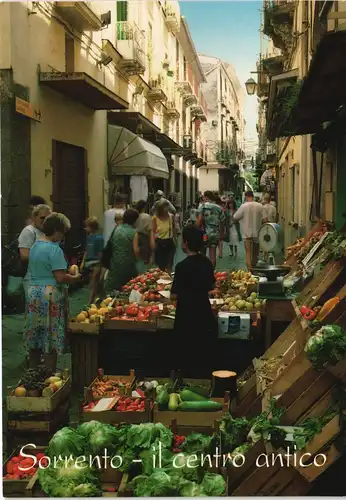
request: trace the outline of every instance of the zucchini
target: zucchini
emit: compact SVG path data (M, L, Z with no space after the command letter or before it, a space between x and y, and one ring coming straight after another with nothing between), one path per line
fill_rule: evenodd
M192 401L205 401L209 399L205 397L188 389L185 389L180 392L180 396L181 400L185 402Z
M168 409L171 411L176 411L178 407L180 399L179 394L175 393L171 393L169 397Z
M204 397L204 398L209 399L210 395L210 387L200 386L194 385L190 385L192 386L185 387L189 390Z
M222 410L223 406L221 403L211 400L205 400L203 401L185 401L179 404L178 406L178 410L183 411L194 411L199 412L197 411L206 412L218 411Z

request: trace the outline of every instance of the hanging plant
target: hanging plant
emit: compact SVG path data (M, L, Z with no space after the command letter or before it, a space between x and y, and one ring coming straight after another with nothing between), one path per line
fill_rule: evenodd
M169 62L167 58L163 61L162 65L163 69L168 70L169 68Z
M168 69L167 72L167 76L169 77L173 77L174 75L174 71L172 69Z

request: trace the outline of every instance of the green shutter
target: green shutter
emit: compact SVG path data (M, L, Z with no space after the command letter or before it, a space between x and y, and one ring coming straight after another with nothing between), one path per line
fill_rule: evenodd
M122 1L117 1L117 21L127 21L127 0L120 0Z
M125 30L122 24L118 23L121 22L127 21L127 0L120 0L122 1L117 1L117 30L118 40L126 40L127 38L127 30Z

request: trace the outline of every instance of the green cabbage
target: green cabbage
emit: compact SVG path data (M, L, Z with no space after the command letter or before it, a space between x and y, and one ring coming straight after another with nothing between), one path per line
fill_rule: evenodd
M202 481L201 486L207 496L212 496L216 497L223 496L225 492L226 488L226 483L224 479L221 475L212 473L205 473L204 477Z
M90 494L86 496L98 496L95 493L99 493L98 484L99 484L97 474L89 466L87 462L81 463L78 461L77 467L75 461L70 460L65 462L60 462L56 468L52 463L50 467L38 469L38 479L42 489L48 496L55 497L63 497L84 496L79 494L75 490L77 486L89 484L94 486L94 488L89 488ZM91 494L93 490L95 494ZM84 485L84 490L87 488Z
M135 477L131 482L129 486L134 492L136 497L159 497L176 496L177 489L178 485L167 473L161 470L155 470L150 476L142 475Z
M314 335L309 338L305 347L305 350L307 357L316 368L322 368L327 363L334 365L340 360L344 358L346 354L346 332L337 325L325 325Z
M183 497L203 497L207 496L204 491L201 485L197 484L197 483L186 480L182 480L180 483L179 488L179 495Z
M55 433L49 442L47 455L52 459L55 457L58 458L59 456L64 457L70 457L71 455L74 457L85 455L86 447L86 439L72 428L65 427Z

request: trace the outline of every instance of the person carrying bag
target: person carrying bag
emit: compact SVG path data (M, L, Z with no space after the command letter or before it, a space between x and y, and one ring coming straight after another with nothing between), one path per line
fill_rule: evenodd
M161 270L169 273L172 272L174 256L176 248L176 230L173 216L169 212L169 206L166 200L164 200L156 206L156 214L153 218L153 230L156 236L155 249L155 263Z

